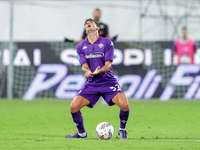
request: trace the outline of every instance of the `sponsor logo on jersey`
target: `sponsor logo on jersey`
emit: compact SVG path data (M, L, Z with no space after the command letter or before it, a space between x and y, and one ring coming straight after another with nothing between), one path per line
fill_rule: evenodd
M104 53L100 52L95 52L97 53L93 53L89 55L85 55L86 59L93 58L99 58L104 57Z
M98 46L101 48L104 46L101 42Z

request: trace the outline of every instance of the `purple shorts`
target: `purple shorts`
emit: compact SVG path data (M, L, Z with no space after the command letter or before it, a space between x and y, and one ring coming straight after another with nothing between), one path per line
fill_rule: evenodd
M78 94L78 95L83 97L89 100L90 101L90 105L89 103L88 107L93 108L101 96L102 96L108 105L111 106L115 104L112 102L112 98L117 94L121 92L124 92L120 87L118 82L111 82L107 84L102 86L95 86L87 84L83 87L83 88Z

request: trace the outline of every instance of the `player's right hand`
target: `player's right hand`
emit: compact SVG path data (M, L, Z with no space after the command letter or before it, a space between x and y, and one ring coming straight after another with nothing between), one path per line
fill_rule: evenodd
M85 77L93 77L92 72L88 70L84 69L83 70L85 73Z

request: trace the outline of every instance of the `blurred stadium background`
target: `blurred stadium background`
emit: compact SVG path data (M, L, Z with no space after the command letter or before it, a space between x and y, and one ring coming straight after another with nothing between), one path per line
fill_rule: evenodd
M158 98L161 100L168 100L172 98L195 99L200 99L200 65L200 34L200 30L199 26L200 22L200 0L194 0L103 0L101 1L91 0L10 0L0 0L0 98L22 98L26 100L32 100L35 98L47 98L72 99L82 87L86 81L76 58L75 43L69 42L64 42L65 37L75 40L79 40L84 29L83 24L86 18L92 17L92 13L95 8L100 8L102 11L101 21L109 25L110 36L118 35L117 41L114 42L115 46L115 58L113 64L113 69L119 82L129 98L140 99L145 99ZM172 51L173 41L179 37L182 26L187 26L189 35L195 40L198 49L195 58L195 65L175 65L176 58L172 56Z

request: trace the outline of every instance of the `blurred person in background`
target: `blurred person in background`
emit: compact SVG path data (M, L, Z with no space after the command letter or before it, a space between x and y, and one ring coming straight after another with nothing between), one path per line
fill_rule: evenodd
M100 27L99 31L99 35L106 38L110 39L109 30L108 25L100 21L101 15L101 10L98 8L96 8L93 13L93 17L95 21L99 24L99 29ZM76 40L78 41L71 40L67 38L65 38L65 42L74 42L78 44L79 43L83 41L87 37L85 28L84 30L80 40ZM117 39L117 35L115 36L110 40L115 41Z
M100 27L99 31L99 35L101 36L109 39L110 38L109 33L108 25L102 22L100 22L101 14L101 10L98 8L96 8L93 13L93 17L95 21L99 24L99 29ZM87 37L86 32L85 28L81 37L81 40L77 41L77 43L78 43L82 41Z
M178 62L176 63L177 65L182 64L194 64L194 55L196 52L196 46L194 42L191 38L188 37L187 29L188 28L184 27L182 29L182 37L178 39L174 42L173 51L173 55L177 55L178 57Z

